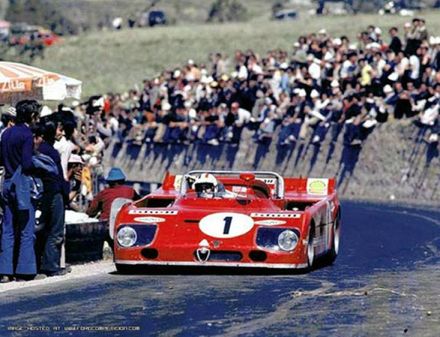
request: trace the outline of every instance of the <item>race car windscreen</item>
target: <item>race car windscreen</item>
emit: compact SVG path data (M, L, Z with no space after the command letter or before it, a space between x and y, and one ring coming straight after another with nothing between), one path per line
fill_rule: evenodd
M188 197L207 198L232 199L267 199L270 197L270 193L269 189L256 185L249 186L245 184L233 183L227 183L219 182L217 186L213 189L209 186L198 186L188 189L186 194Z

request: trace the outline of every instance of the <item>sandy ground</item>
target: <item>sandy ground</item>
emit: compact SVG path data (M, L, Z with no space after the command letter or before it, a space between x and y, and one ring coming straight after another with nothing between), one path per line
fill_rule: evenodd
M24 282L12 282L5 284L0 285L0 294L6 292L19 289L25 289L38 286L45 285L53 284L87 277L103 275L115 271L114 262L106 260L107 261L101 261L78 265L72 265L72 272L66 275L62 276L56 276L43 279Z

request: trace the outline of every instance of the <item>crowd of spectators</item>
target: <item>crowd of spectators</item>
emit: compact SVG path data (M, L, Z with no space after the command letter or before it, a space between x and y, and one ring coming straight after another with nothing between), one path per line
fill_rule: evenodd
M111 156L116 157L127 142L125 159L135 161L145 146L145 156L164 162L167 169L178 159L186 165L196 162L204 166L208 156L215 164L221 157L232 168L244 128L252 130L256 149L253 166L257 168L275 142L277 168L296 166L305 158L307 151L312 150L309 172L312 170L321 152L327 163L334 158L335 145L343 133L343 149L338 170L340 183L353 172L364 142L377 126L390 120L411 120L420 127L415 137L414 159L421 150L424 142L428 143L427 161L438 155L438 116L440 92L440 37L430 36L424 20L416 18L404 25L403 31L393 26L385 35L379 27L371 25L358 35L357 40L351 41L347 36L331 37L325 29L297 38L292 51L272 50L262 57L251 50L237 50L231 59L220 53L212 53L208 64L197 64L191 59L182 67L162 72L158 77L144 81L142 89L122 94L109 94L104 97L105 105L101 122L108 135L115 133L118 139ZM324 151L321 147L326 138L330 144Z
M100 108L95 107L95 102L92 97L87 108L88 114L75 115L73 110L62 105L58 106L58 111L53 111L33 100L24 100L17 103L16 108L12 107L2 113L2 129L0 139L0 164L3 169L2 176L0 207L1 211L0 242L0 284L14 280L22 281L51 276L63 275L70 271L65 266L62 250L65 233L65 209L76 211L81 210L92 199L94 190L93 177L97 174L92 170L97 167L105 146L100 137L96 137L96 113Z

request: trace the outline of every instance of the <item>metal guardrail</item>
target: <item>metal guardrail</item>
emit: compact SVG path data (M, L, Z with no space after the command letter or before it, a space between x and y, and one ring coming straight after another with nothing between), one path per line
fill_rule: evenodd
M66 253L66 261L70 263L74 263L94 261L101 260L103 257L103 249L104 241L108 240L108 221L98 221L100 222L95 222L71 224L66 224L66 241L65 245Z

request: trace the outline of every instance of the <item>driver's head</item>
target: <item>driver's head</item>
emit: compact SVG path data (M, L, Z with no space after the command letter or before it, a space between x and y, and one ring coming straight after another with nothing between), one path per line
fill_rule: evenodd
M217 190L218 183L217 180L212 174L204 173L199 176L195 181L193 185L198 197L207 198L212 198L214 197Z

